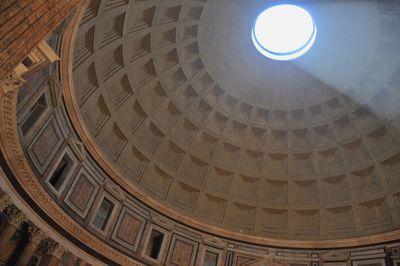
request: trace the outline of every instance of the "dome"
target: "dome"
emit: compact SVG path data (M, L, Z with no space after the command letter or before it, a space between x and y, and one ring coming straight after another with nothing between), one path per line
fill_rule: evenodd
M71 93L81 129L91 146L91 152L106 165L109 172L155 201L157 205L199 222L203 226L256 237L296 240L325 240L358 236L390 230L397 227L390 218L393 176L382 174L392 171L398 157L399 134L390 117L397 104L396 70L400 58L397 52L399 28L389 27L398 17L384 13L378 2L316 4L311 1L301 6L312 14L318 29L318 38L310 51L294 61L282 62L267 59L254 48L250 36L255 19L265 7L265 3L224 0L212 1L191 1L157 4L153 1L136 1L115 8L100 1L98 6L89 6L80 26L74 46L73 75L74 85Z
M50 1L44 5L42 0L21 1L7 0L0 3L0 38L0 209L0 265L104 265L249 266L253 265L296 266L396 265L400 257L400 0L367 1L301 0L289 3L272 1L236 0L84 0ZM273 15L269 12L289 9L296 13Z

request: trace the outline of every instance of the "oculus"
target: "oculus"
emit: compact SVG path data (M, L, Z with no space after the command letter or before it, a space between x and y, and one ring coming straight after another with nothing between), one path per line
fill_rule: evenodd
M297 58L305 54L312 46L316 40L317 32L317 27L310 13L301 7L293 5L276 5L265 10L257 17L252 30L252 39L255 46L261 54L271 59L284 61Z

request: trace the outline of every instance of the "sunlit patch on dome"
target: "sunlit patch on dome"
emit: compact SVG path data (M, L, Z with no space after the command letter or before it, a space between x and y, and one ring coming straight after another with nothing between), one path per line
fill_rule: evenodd
M267 9L260 14L257 19L252 30L252 39L255 46L260 53L269 58L282 61L295 59L305 54L312 46L316 40L317 32L317 27L311 15L303 8L293 5L278 5Z

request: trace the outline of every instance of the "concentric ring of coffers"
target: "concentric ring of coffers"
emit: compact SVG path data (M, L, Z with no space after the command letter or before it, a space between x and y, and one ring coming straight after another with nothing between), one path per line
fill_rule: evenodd
M366 213L382 213L378 231L396 227L389 217L393 197L382 182L396 173L390 165L396 165L398 150L396 129L381 120L366 108L357 105L344 95L331 90L322 84L315 92L321 93L313 103L291 109L276 105L266 108L230 95L224 87L214 80L214 75L203 62L199 43L203 13L211 2L197 1L159 5L157 1L131 1L126 5L109 5L103 0L98 6L90 4L78 33L75 47L74 74L76 99L85 125L101 151L124 176L157 200L205 223L260 236L296 239L331 239L338 230L345 236L354 236L377 230L367 226L361 231L354 231L354 224L368 224L372 219ZM326 216L347 219L346 225L329 223L320 217ZM361 199L350 196L355 187ZM379 149L383 145L389 149Z

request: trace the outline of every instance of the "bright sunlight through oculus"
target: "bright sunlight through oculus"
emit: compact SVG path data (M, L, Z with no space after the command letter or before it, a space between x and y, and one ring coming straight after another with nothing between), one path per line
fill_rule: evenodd
M252 32L252 37L254 45L260 53L269 58L276 60L291 60L299 57L306 53L312 46L316 40L317 28L310 14L302 8L292 5L279 5L267 9L259 15L254 25Z

